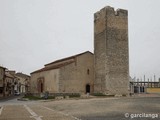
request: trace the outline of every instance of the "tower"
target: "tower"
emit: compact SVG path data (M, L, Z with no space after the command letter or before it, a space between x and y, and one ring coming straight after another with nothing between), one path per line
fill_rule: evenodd
M127 95L128 93L129 81L129 62L128 41L128 11L126 10L120 9L114 10L114 8L107 6L94 14L94 52L95 56L94 59L95 71L94 88L94 92L96 93L100 93L116 95L118 94L121 95Z

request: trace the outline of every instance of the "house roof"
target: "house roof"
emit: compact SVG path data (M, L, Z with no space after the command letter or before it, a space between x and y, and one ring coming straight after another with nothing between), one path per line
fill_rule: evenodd
M89 51L88 51L78 54L65 58L58 60L55 61L47 64L46 63L44 68L43 68L35 71L30 74L32 74L41 72L50 70L59 68L65 66L74 62L75 61L67 61L65 60L73 59L81 55L88 53L92 54L94 54ZM63 63L56 65L51 66L49 67L45 67L47 66L53 64L58 63L59 62L63 62ZM66 62L65 63L65 61L66 61Z
M19 72L15 74L17 75L16 76L22 77L25 78L31 77L29 75Z
M75 61L69 61L71 62L67 62L60 64L49 67L45 67L41 69L35 71L30 74L32 74L41 72L50 70L59 68L72 63Z
M10 78L14 78L14 76L8 72L5 72L5 76Z
M7 69L4 67L0 66L0 68Z

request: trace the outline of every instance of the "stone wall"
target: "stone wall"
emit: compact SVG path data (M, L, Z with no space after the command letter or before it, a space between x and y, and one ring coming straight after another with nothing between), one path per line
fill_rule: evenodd
M73 58L66 59L62 61L54 63L49 65L51 67L55 65L62 65L57 69L51 69L44 71L33 73L31 75L31 93L41 93L41 83L44 85L43 90L43 92L47 91L50 93L86 93L86 85L89 85L90 87L90 92L93 92L93 81L94 77L93 64L93 54L89 52L85 52L84 54L78 55L74 57L74 62L73 62ZM68 61L72 61L72 62L68 64L67 64L61 64L66 62L65 61L68 63ZM44 66L47 67L49 66Z
M38 86L38 79L39 81L42 77L43 79L43 92L47 91L51 93L58 92L59 92L59 69L51 69L53 70L44 71L32 74L31 75L31 88L30 86L31 90L31 93L36 93L40 92L37 90L39 89Z
M59 92L78 93L86 93L86 86L87 84L90 85L90 92L93 92L93 81L94 77L93 72L93 54L88 52L82 55L76 57L75 62L66 66L62 67L61 66L60 73L60 88Z
M94 56L95 62L95 69L94 92L101 92L107 94L115 94L113 95L120 94L128 94L129 78L129 64L128 43L128 14L127 10L118 9L117 11L114 11L114 8L110 7L106 7L94 14L94 48L95 58Z
M0 87L3 87L3 83L5 71L5 68L4 68L0 66Z

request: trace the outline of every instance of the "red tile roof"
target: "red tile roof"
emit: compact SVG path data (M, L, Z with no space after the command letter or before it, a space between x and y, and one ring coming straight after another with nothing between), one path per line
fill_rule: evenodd
M75 61L70 61L68 62L67 62L60 64L49 67L45 67L41 69L35 71L30 74L32 74L41 72L50 70L59 68L72 63Z
M79 56L84 54L87 53L94 54L89 51L87 51L76 55L75 55L65 58L58 60L55 61L47 64L45 66L44 68L37 70L31 73L31 74L38 73L44 71L46 71L59 68L65 66L74 62L76 61L67 61L65 60L67 60L74 59ZM65 61L67 62L62 63L57 65L54 65L54 64L60 62L61 62ZM51 65L52 63L53 65L54 66L46 67L46 66Z
M50 63L46 64L45 65L45 66L56 63L61 62L66 60L73 59L77 57L86 53L89 53L94 54L89 51L87 51L85 52L71 56L66 58L60 59Z

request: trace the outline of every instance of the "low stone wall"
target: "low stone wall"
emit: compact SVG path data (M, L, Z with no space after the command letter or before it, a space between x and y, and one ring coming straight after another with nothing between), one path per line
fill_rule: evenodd
M74 96L72 97L76 96L79 96L79 98L81 94L79 93L48 93L48 96L58 97L59 96L63 96L63 97L67 96L71 97ZM27 93L26 96L32 96L43 97L45 95L45 91L44 93Z

